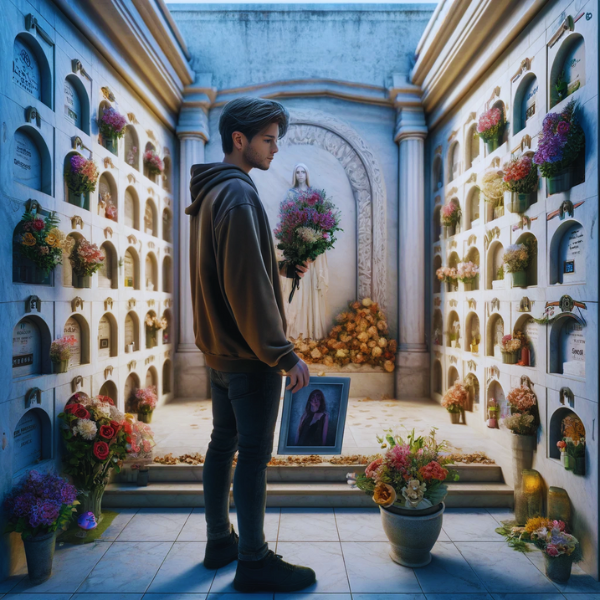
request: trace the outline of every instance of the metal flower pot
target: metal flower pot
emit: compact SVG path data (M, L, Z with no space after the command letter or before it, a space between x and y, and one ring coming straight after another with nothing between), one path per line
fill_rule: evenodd
M527 287L527 275L526 271L517 271L515 272L511 272L512 278L512 288L519 287Z
M57 374L60 373L65 373L68 371L69 359L65 359L67 360L56 361L52 360L53 369L53 373Z
M578 457L574 457L574 464L573 473L576 475L584 476L585 474L585 456L576 456Z
M452 425L453 424L459 424L460 422L461 413L459 412L450 412L449 410L449 413Z
M516 364L517 362L517 353L515 352L507 352L501 351L502 357L502 362L505 364Z
M499 142L500 142L499 136L498 136L494 138L486 141L486 145L488 154L490 154L496 150L499 146Z
M555 175L547 178L547 182L548 194L551 195L567 191L572 187L573 171L572 165L562 170Z
M513 192L511 195L510 207L510 211L514 213L521 214L525 213L529 207L531 203L531 193L519 193Z
M571 557L563 554L557 557L551 557L544 553L545 569L547 577L553 581L563 583L569 580L573 562Z
M33 585L38 585L51 578L53 558L55 549L56 533L52 532L50 533L34 536L23 539L29 578Z
M148 424L152 422L152 417L153 411L149 411L151 412L139 412L137 416L138 416L138 421Z

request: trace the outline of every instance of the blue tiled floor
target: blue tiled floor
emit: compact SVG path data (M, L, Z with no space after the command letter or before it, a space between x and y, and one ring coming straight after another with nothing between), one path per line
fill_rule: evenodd
M542 556L538 551L524 555L512 551L494 531L500 520L511 516L506 510L448 509L444 517L444 529L433 551L433 560L429 566L413 570L394 563L388 555L388 546L377 509L284 509L267 510L265 533L271 547L289 561L312 567L317 573L317 584L300 594L253 594L258 600L422 600L600 600L600 584L576 566L569 582L563 586L545 578ZM24 573L0 583L0 599L79 600L211 600L239 600L232 586L236 563L216 572L203 569L202 562L206 538L203 509L123 509L100 541L82 546L57 545L52 577L41 586L32 587ZM232 522L237 525L233 511Z

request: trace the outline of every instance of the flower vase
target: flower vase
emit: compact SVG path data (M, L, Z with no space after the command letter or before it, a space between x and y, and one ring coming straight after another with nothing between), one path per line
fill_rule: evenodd
M432 561L430 552L439 537L442 527L445 505L442 501L439 505L424 510L412 509L400 510L395 507L387 508L380 506L383 528L390 543L390 556L394 562L407 567L416 568L428 565Z
M452 424L459 424L460 422L461 416L461 412L451 412L449 411L450 418Z
M471 351L473 354L477 354L479 349L479 348L478 344L471 343L470 346Z
M32 585L38 585L44 582L50 578L52 571L52 566L55 549L56 536L56 532L52 532L44 534L26 537L23 541L26 558L29 579Z
M495 412L493 413L488 413L488 417L487 426L489 428L498 428L498 423L496 414Z
M490 154L496 150L499 146L499 136L494 137L494 138L486 140L487 153Z
M560 460L562 465L565 469L567 468L566 465L567 461L566 457L567 455L565 451L563 451L565 450L561 451Z
M468 291L472 291L472 282L470 281L467 281L463 282L463 291L467 292Z
M567 191L572 187L572 179L573 167L571 164L553 176L547 178L548 195L551 195Z
M545 571L548 578L553 581L561 583L567 582L570 578L573 561L571 557L565 554L556 557L552 557L545 553L544 552L545 567Z
M563 463L566 470L574 470L575 466L575 457L571 456L566 451L564 454L564 463Z
M53 359L52 363L53 369L53 373L57 374L60 373L65 373L68 371L69 359L65 359L67 360L55 361Z
M530 351L528 346L523 346L521 349L520 359L519 364L522 366L530 366Z
M81 193L77 194L72 191L69 188L68 193L68 202L73 205L77 206L81 208L87 208L88 204L88 193Z
M515 352L509 352L501 351L502 357L502 362L505 364L516 364L517 362L517 353Z
M152 415L153 411L148 411L150 412L138 412L138 421L148 424L152 422Z
M80 504L77 508L79 516L91 511L94 515L98 524L99 524L103 518L101 509L102 499L105 489L106 484L108 480L103 485L97 486L89 490L82 491L78 497Z
M450 343L452 348L456 348L457 346L457 340L451 340Z
M521 287L527 287L527 275L526 271L515 271L511 272L512 278L512 288Z
M494 207L493 212L494 220L503 217L505 213L503 204L499 206Z
M104 138L103 136L104 146L105 148L115 155L117 155L118 142L116 138Z
M513 192L511 195L510 208L511 213L523 214L529 208L531 201L531 193L519 193Z
M576 456L578 457L573 457L574 463L573 474L581 476L585 476L585 456Z

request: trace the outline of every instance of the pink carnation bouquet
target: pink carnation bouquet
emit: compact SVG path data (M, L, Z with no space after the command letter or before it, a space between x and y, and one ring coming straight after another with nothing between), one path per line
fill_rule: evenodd
M521 349L522 343L520 339L509 334L504 336L500 345L501 351L505 352L512 353L516 352Z
M479 273L479 266L474 263L470 261L458 263L456 270L458 280L464 283L470 283L475 280Z
M105 259L105 255L103 251L97 247L97 245L89 242L83 238L76 241L69 257L71 261L73 270L80 277L90 276L100 269Z
M479 119L477 129L478 134L485 142L490 141L498 138L505 124L504 116L502 110L496 107L493 107L482 114Z
M461 211L459 205L453 202L451 202L442 206L440 216L441 224L445 226L451 226L459 222L461 215Z
M164 170L164 162L152 148L144 152L143 158L145 167L147 168L150 175L157 175L161 174Z
M436 270L436 276L440 281L448 283L456 283L458 276L458 272L456 268L452 267L443 266Z
M511 161L504 166L503 187L507 190L511 192L523 194L528 194L532 192L537 188L538 180L538 176L537 167L530 156L525 155Z
M146 414L152 412L156 407L158 399L157 394L156 386L149 386L147 387L138 389L135 393L136 405L138 413Z
M52 361L57 362L69 360L71 356L71 348L76 342L75 336L65 336L52 341L50 349L50 357Z
M451 413L457 413L463 411L467 405L468 401L468 392L464 385L460 382L456 382L450 387L444 395L442 401L442 407L446 408L447 411Z

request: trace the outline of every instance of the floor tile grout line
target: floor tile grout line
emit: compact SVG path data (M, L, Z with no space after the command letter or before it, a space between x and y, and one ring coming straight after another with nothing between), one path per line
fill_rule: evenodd
M479 576L469 561L466 556L464 556L461 550L453 540L452 539L452 543L456 548L461 556L469 566L477 578L481 583L486 591L487 594L493 597L492 593L485 583ZM464 543L466 542L462 542L460 543ZM502 543L504 542L499 542Z
M531 564L557 589L558 593L565 595L563 593L558 587L555 582L550 579L546 574L546 573L541 570L530 558L530 557L526 555L525 557L529 562Z
M348 565L347 565L343 547L341 540L339 541L338 541L342 558L344 565L344 569L346 574L348 586L349 593L350 593L352 598L352 588L349 574Z
M73 595L76 594L95 569L99 563L110 549L115 542L114 540L110 542L102 542L104 543L108 543L108 546L104 553L102 554L94 564L94 565L87 574L83 580L73 593ZM96 543L93 544L96 545Z
M158 568L155 573L150 582L142 593L142 597L147 594L149 589L154 581L158 573L164 564L168 556L172 550L176 542L167 542L167 543L171 543L171 545L163 560ZM164 543L166 542L157 542L160 543Z

